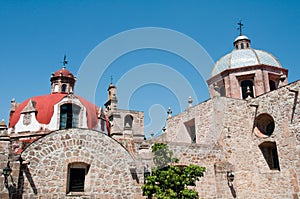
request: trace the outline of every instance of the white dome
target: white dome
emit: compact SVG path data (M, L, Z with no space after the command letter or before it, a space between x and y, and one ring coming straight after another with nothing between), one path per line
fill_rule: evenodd
M234 50L217 61L212 71L211 76L213 76L227 69L237 68L262 64L267 65L278 67L282 67L279 61L271 54L267 52L261 50L257 50L250 48L246 48L248 49L240 49ZM247 39L249 39L245 36L240 36L235 40ZM238 38L240 37L246 37L244 38Z
M241 35L237 37L234 41L235 42L239 40L241 40L245 39L249 40L249 38L248 37L244 35Z

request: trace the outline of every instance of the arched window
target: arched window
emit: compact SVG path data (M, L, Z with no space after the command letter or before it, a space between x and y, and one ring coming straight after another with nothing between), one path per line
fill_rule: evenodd
M124 119L124 128L127 129L131 129L132 127L133 120L133 116L130 115L126 115Z
M67 85L66 84L62 84L61 91L62 92L66 92Z
M59 86L60 85L56 84L54 86L54 92L59 92Z
M276 82L272 80L269 80L269 83L270 91L276 90L277 89Z
M78 127L79 114L80 112L80 107L76 105L72 104L62 104L60 108L60 129L74 128Z
M90 166L88 164L79 162L80 163L70 163L68 166L68 174L67 189L67 193L72 192L84 192L85 182L85 177L88 173L89 169Z
M244 49L244 43L241 43L241 49Z
M243 80L245 81L241 81L241 82L242 98L245 99L249 96L252 97L254 97L253 85L253 81L251 80Z

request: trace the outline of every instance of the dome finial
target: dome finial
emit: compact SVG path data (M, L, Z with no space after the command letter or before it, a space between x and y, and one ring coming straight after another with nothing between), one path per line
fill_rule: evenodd
M68 60L66 58L66 53L64 56L63 62L62 60L63 66L64 70L65 69L67 64L68 64Z
M243 25L241 18L237 24L240 26L237 28L240 32L240 36L242 36L242 31L244 24Z

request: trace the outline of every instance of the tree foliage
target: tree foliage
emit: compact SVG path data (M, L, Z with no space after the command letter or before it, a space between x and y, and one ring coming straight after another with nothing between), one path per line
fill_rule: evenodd
M200 167L196 165L191 165L183 167L174 166L171 164L178 161L178 159L173 157L173 152L168 148L167 144L161 143L157 143L152 146L153 160L155 165L152 169L151 175L146 178L146 183L142 186L143 194L149 198L153 196L158 199L198 199L198 193L194 190L188 188L188 186L195 186L195 182L200 180L200 176L202 178L205 171L205 167Z

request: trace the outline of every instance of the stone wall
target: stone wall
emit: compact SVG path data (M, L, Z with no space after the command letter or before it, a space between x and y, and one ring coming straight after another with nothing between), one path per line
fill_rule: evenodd
M271 92L262 95L249 101L230 98L216 97L198 105L167 120L167 129L163 140L168 141L176 157L180 158L181 162L189 164L196 164L207 168L205 175L197 185L196 189L199 193L201 197L208 199L213 198L270 198L275 199L290 198L295 199L299 198L300 178L300 114L299 99L300 81L298 81ZM272 168L268 165L268 161L261 150L260 145L267 142L276 143L276 149L278 154L279 168ZM273 132L269 135L261 135L257 133L257 117L263 114L268 115L273 119L275 128ZM183 123L195 117L197 142L191 144L191 140L185 137L187 134L184 130ZM235 174L233 183L228 183L226 175L231 171Z
M188 164L194 164L206 167L205 175L197 184L195 188L199 193L200 198L211 199L222 198L226 199L233 198L298 199L300 184L300 99L299 95L300 80L253 99L245 100L221 97L215 97L191 108L167 120L167 129L162 138L153 139L147 143L143 142L133 151L135 156L114 139L96 131L84 129L74 129L54 131L29 145L21 154L21 161L15 157L10 157L14 184L10 181L9 189L4 188L2 176L0 186L0 198L7 198L16 196L26 198L142 198L141 187L143 183L143 173L145 166L151 166L150 144L161 140L167 143L181 163ZM68 192L68 180L69 166L74 163L89 165L85 180L84 192L79 193ZM271 168L265 155L260 147L264 143L276 143L276 151L278 155L279 168ZM267 135L262 132L258 119L262 115L268 115L262 122L274 121L274 127ZM194 119L195 125L196 142L193 143L185 124ZM1 149L9 148L9 140L3 138L0 145ZM1 155L1 166L4 168L7 161L7 156ZM228 172L233 172L234 176L233 182L228 182L227 177Z
M0 183L0 198L8 198L8 194L4 184L4 176L2 174L2 169L6 167L9 156L8 157L9 151L9 146L10 142L9 137L2 132L0 130L1 135L0 136L0 166L1 170Z
M137 182L142 181L142 176L138 174L139 181L132 178L131 169L135 167L134 160L124 147L109 137L96 131L81 129L71 129L69 130L62 130L56 131L36 141L23 151L21 155L23 162L18 178L19 182L18 187L22 193L23 198L131 198L136 198L141 195L141 185ZM84 192L80 193L68 193L68 165L72 163L83 163L89 166L85 179Z

